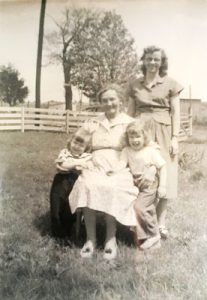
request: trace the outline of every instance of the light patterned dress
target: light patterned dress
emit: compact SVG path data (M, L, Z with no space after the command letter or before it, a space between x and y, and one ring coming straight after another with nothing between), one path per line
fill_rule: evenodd
M138 189L134 186L132 176L128 168L126 168L121 171L116 172L119 163L121 151L124 146L125 136L124 136L126 127L133 119L125 114L121 113L111 122L103 115L85 126L92 131L92 165L90 169L84 170L77 180L69 197L69 203L73 214L77 208L86 207L111 215L123 225L134 226L137 224L135 212L133 206L138 194Z
M172 135L171 105L170 102L172 97L178 95L184 89L181 85L171 78L167 76L161 77L158 76L157 80L150 89L145 84L144 77L140 77L129 84L129 91L128 89L129 96L135 105L135 117L139 117L144 119L149 122L149 127L151 130L153 140L158 143L160 147L161 153L167 164L167 198L172 199L177 197L178 168L178 156L171 157L169 152Z

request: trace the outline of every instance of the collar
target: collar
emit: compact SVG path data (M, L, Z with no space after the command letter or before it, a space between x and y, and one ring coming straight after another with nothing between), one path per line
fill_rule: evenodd
M162 84L164 82L166 75L162 77L159 75L155 78L155 79L153 83L153 87L154 86L158 84ZM142 83L146 88L145 83L145 77L143 76L139 78L140 83Z
M109 121L105 115L105 114L100 116L100 119L99 117L98 121L102 126L108 130L113 127L121 124L127 124L132 121L133 121L133 118L132 118L126 114L124 113L119 113L118 116L115 117L112 121L112 122Z

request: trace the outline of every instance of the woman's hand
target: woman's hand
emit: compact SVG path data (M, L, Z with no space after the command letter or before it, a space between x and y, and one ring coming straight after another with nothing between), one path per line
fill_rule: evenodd
M178 140L176 136L173 136L171 140L170 149L170 155L173 156L177 155L178 153L179 146L178 145Z
M158 189L158 197L161 198L165 198L166 196L166 187L164 186L159 186Z

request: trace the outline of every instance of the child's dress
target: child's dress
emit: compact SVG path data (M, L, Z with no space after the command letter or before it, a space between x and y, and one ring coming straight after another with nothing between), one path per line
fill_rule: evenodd
M111 124L104 115L95 120L88 126L93 129L92 140L92 160L93 164L91 168L82 172L75 184L69 198L70 207L73 213L80 207L86 207L111 215L123 225L134 226L137 224L135 212L133 206L139 190L133 185L133 178L128 168L119 172L115 172L119 163L121 151L123 147L123 140L126 127L133 119L122 112Z
M162 157L159 150L159 146L153 142L139 151L134 150L129 147L124 148L121 155L121 161L125 162L126 166L128 164L136 182L136 176L139 174L143 175L143 178L148 181L148 187L143 189L143 188L139 186L138 180L137 182L137 186L139 189L139 193L135 205L135 209L137 216L137 220L138 222L136 230L138 239L143 240L158 235L159 233L157 222L156 207L156 200L159 177L159 170L162 166L166 164L165 160Z

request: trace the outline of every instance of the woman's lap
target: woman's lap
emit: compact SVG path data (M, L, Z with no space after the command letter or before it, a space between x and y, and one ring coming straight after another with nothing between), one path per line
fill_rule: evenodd
M88 208L106 213L115 217L117 221L124 225L132 226L136 225L136 216L134 210L134 203L136 199L138 192L137 188L133 184L133 179L128 169L124 171L108 176L103 173L99 172L87 171L82 175L79 178L74 186L69 198L69 200L72 212L74 212L79 207L88 207Z

